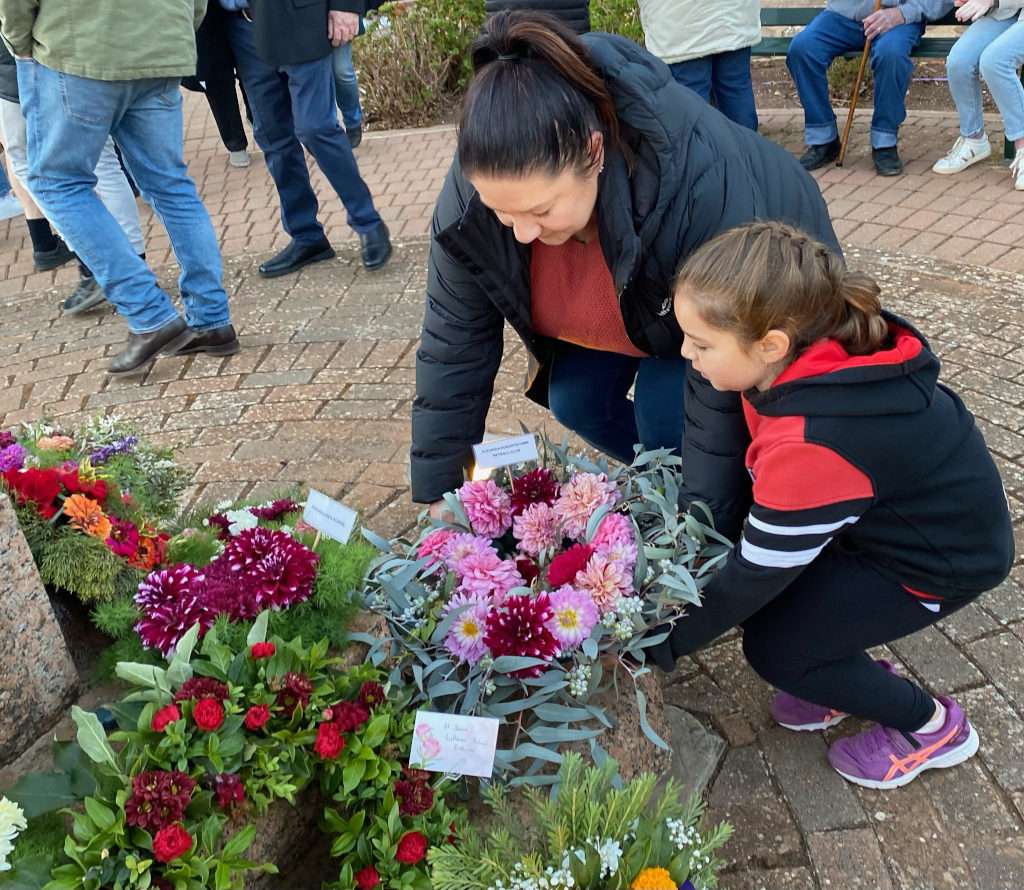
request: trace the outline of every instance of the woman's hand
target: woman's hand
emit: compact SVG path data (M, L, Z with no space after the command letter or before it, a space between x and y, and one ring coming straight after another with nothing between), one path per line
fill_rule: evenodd
M994 4L994 0L964 0L959 6L955 14L958 21L963 22L972 22L977 20L987 14L992 8Z
M442 522L453 522L455 518L453 513L448 509L444 500L439 500L434 502L430 505L428 513L430 518Z

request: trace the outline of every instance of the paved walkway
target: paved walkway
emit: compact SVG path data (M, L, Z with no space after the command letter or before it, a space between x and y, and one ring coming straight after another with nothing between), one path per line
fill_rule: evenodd
M195 470L189 500L211 500L311 482L363 511L367 524L382 534L398 534L412 525L418 508L408 502L406 458L415 348L423 306L425 240L430 205L450 153L452 134L448 130L367 138L359 160L403 243L387 270L365 274L350 244L338 258L289 278L263 282L254 271L259 259L281 243L271 187L259 159L248 171L231 170L197 108L190 104L189 149L192 167L224 239L226 278L245 349L233 358L162 359L141 381L109 380L102 370L124 337L124 326L108 311L62 320L57 306L71 272L59 273L59 290L45 290L54 279L27 274L20 222L0 225L0 255L8 266L0 290L0 428L48 415L69 424L97 410L117 411L160 442L181 446L181 459ZM1024 568L1020 564L1010 581L946 623L894 645L890 657L935 692L956 692L983 735L981 755L962 768L927 777L895 793L862 792L845 784L824 765L825 740L814 734L791 735L768 725L768 688L747 669L734 639L701 652L666 688L667 699L699 714L731 743L711 796L712 814L735 822L725 890L832 890L838 888L1006 890L1024 885ZM911 173L903 179L880 181L868 170L860 132L847 168L820 177L854 264L880 277L892 306L925 328L945 361L945 374L975 411L1003 470L1014 516L1024 519L1024 282L1019 214L1024 194L1009 191L1007 171L996 163L981 165L965 179L941 180L921 172L948 140L950 120L921 114L912 118L904 145ZM488 426L495 433L518 431L519 421L558 433L557 426L519 394L525 360L521 346L509 339ZM766 132L793 147L799 140L794 114L765 114ZM332 197L324 206L336 241L346 237L340 210ZM150 251L157 264L167 256L156 228L150 227ZM173 287L174 269L165 265L162 278Z

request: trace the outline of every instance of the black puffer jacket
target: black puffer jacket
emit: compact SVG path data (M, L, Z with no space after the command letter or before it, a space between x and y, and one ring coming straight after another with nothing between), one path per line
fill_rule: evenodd
M530 10L548 13L558 18L581 35L590 31L589 0L486 0L485 7L488 16L503 11Z
M15 59L8 48L5 41L0 40L0 98L15 103L19 102L19 92Z
M827 209L815 182L787 151L728 119L672 79L668 67L628 39L592 33L583 38L616 103L624 137L634 156L631 172L622 153L609 150L598 189L599 240L613 276L629 338L646 354L677 357L683 339L672 310L672 281L680 261L713 236L733 226L757 219L779 219L797 225L839 252ZM546 405L551 342L535 333L530 317L530 246L520 244L481 201L455 162L450 170L435 209L429 262L426 312L417 359L417 393L412 412L412 496L417 501L430 502L460 484L474 443L480 442L502 353L502 326L506 320L521 337L533 358L527 395ZM748 438L736 393L717 393L691 368L687 381L684 462L689 498L707 500L722 531L735 534L749 504L749 479L742 463ZM701 497L704 491L718 493L714 500Z

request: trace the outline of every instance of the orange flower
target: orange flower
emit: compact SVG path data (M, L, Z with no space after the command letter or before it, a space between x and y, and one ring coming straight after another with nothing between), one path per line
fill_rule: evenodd
M81 494L73 494L66 499L63 506L63 511L69 518L72 525L90 536L105 540L109 537L112 527L110 520L103 511L99 503L93 499Z
M51 450L62 451L69 450L74 447L74 440L70 437L63 435L55 435L42 437L36 442L36 447L42 450Z

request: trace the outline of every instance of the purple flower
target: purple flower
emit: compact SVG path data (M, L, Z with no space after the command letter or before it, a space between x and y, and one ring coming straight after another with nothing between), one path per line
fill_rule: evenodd
M0 450L0 473L6 472L10 470L19 469L23 467L26 454L26 450L19 443L14 443L8 445Z
M475 533L491 539L500 537L512 526L512 507L509 495L491 480L465 482L458 492L458 496Z
M550 594L550 602L554 615L548 624L548 628L561 645L565 652L578 646L589 637L591 632L600 619L599 611L590 593L567 586L563 586L558 590Z
M138 441L137 437L129 435L108 445L102 447L93 452L90 456L90 461L92 465L97 466L103 465L116 455L130 452L137 445Z

